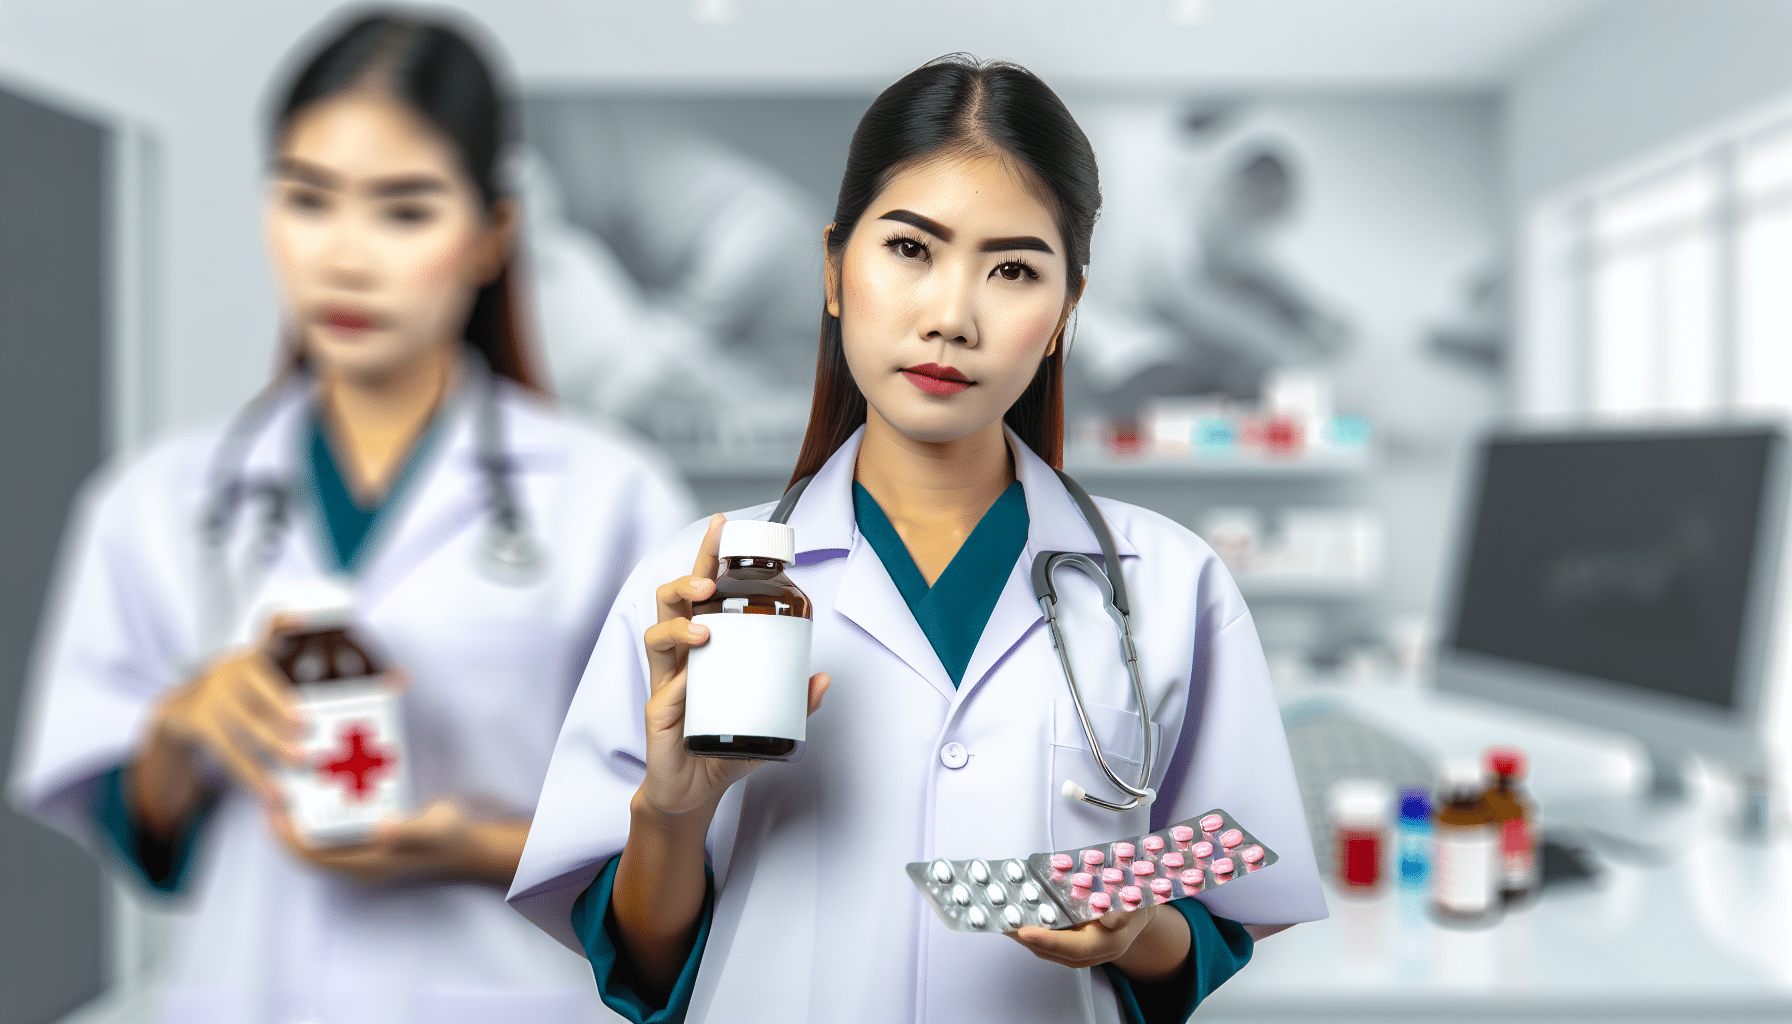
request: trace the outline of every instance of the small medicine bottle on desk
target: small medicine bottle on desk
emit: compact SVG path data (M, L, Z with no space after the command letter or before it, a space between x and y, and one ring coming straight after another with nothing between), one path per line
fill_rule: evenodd
M1499 833L1494 813L1485 799L1486 786L1483 772L1473 760L1455 759L1446 762L1441 798L1433 819L1435 831L1432 862L1434 911L1445 921L1472 922L1487 919L1498 912Z
M1431 801L1425 789L1410 787L1400 790L1400 813L1397 844L1400 884L1405 888L1422 888L1429 879L1432 840Z
M708 641L689 650L684 728L685 749L694 756L790 761L801 759L806 733L812 621L810 600L784 573L795 557L794 531L789 525L757 520L737 520L724 523L717 553L722 564L713 598L693 605L692 622L709 629Z
M1486 751L1486 764L1494 780L1485 797L1500 830L1500 886L1502 899L1508 904L1522 902L1536 890L1538 878L1536 849L1537 841L1536 808L1520 784L1526 772L1526 761L1522 752L1510 747L1493 747Z
M1375 780L1345 779L1334 783L1329 792L1329 809L1334 838L1334 855L1338 885L1343 893L1365 897L1377 895L1381 889L1383 860L1388 848L1390 790L1386 784Z
M296 589L275 608L289 624L271 635L268 654L293 687L306 726L301 740L302 764L282 770L281 784L293 830L308 844L319 848L367 842L379 820L402 816L409 808L400 698L377 647L356 623L353 593L346 585L330 580L316 580Z

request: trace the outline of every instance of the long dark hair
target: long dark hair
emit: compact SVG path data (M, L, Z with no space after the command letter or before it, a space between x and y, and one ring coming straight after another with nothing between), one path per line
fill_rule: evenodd
M1008 62L981 62L964 53L939 57L910 73L881 93L863 116L853 136L825 256L837 268L849 238L871 202L899 171L922 159L949 152L998 151L1019 162L1038 180L1050 197L1057 225L1067 248L1067 300L1080 295L1093 227L1101 202L1096 158L1087 138L1056 94L1029 70ZM816 472L865 420L868 406L845 361L840 321L823 306L812 411L792 482ZM1052 354L1044 359L1028 387L1004 415L1005 421L1037 455L1055 467L1061 466L1064 428L1063 375L1066 340L1061 337Z
M276 152L296 115L313 104L344 92L371 87L388 93L418 115L448 142L488 213L506 196L500 164L513 136L515 119L493 63L471 42L477 30L454 24L443 14L377 8L352 18L343 28L329 35L301 65L275 103L270 121L269 148ZM515 282L520 273L514 250L496 279L479 289L463 335L489 362L494 372L545 393L525 343ZM295 364L303 363L302 348L291 356Z

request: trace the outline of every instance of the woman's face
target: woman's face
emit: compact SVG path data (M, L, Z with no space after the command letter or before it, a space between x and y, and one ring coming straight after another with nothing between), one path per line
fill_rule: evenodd
M838 270L828 275L828 308L840 318L846 359L854 379L875 413L910 439L941 443L968 437L995 424L1026 389L1043 358L1050 353L1068 309L1066 250L1052 213L1006 159L984 155L952 155L923 161L898 173L869 206L846 245Z
M373 378L389 375L437 346L457 345L478 288L498 274L507 245L508 217L489 217L447 142L398 101L376 90L358 90L328 98L300 111L287 128L276 158L266 212L266 232L287 318L313 363L323 372Z

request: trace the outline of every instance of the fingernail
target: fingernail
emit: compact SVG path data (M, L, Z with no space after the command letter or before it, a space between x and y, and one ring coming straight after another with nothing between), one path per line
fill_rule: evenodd
M693 624L691 631L691 635L695 638L704 638L709 635L709 631L707 627L702 625Z

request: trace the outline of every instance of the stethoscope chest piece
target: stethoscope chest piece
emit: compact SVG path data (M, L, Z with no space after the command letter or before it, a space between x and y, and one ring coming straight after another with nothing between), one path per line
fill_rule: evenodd
M528 586L540 580L547 570L548 557L542 546L532 533L516 529L507 529L495 524L488 528L479 546L478 563L483 574L495 582L511 586Z

